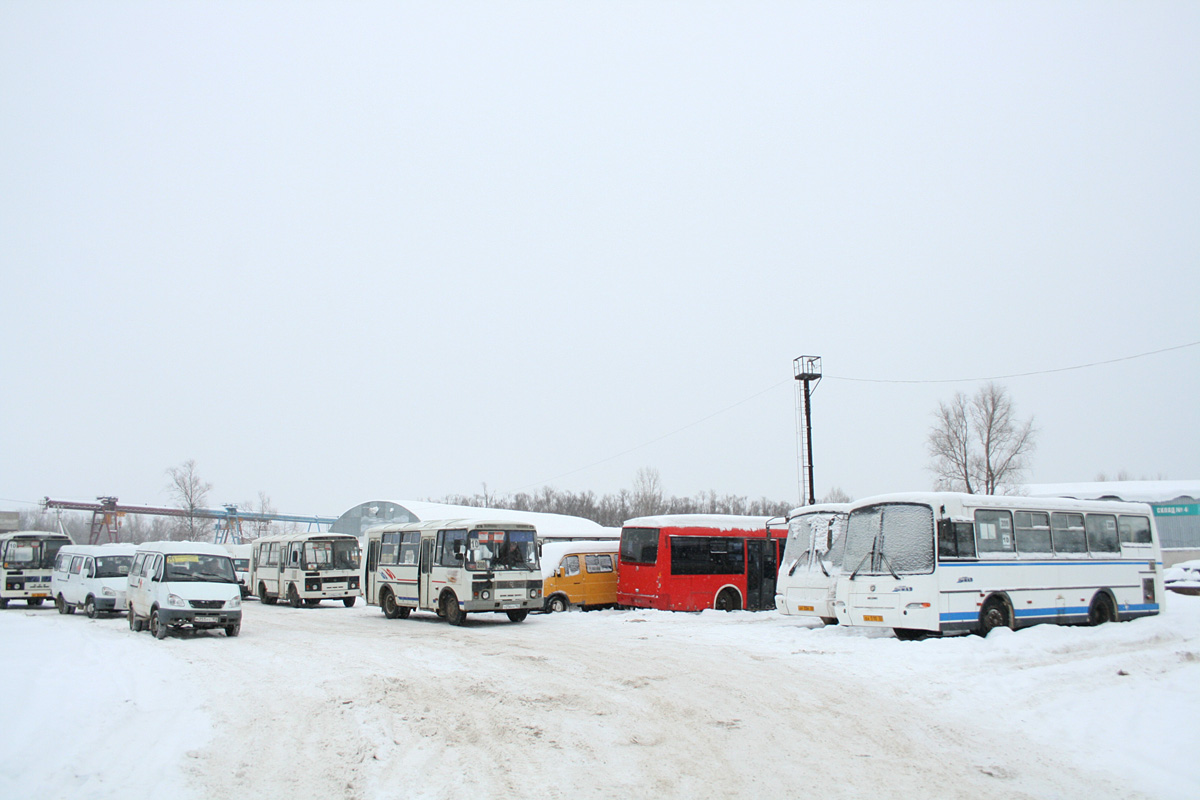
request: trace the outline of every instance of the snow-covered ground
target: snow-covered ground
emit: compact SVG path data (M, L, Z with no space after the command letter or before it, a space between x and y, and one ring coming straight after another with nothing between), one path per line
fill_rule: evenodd
M201 634L159 641L130 631L124 618L94 619L14 606L0 613L0 689L5 699L0 724L0 798L438 798L728 798L733 797L1196 798L1200 792L1200 597L1170 596L1166 613L1154 618L1093 628L1042 627L975 637L903 643L882 632L817 627L773 613L615 611L535 616L520 624L482 614L456 629L428 614L387 621L375 607L296 609L247 603L241 637Z

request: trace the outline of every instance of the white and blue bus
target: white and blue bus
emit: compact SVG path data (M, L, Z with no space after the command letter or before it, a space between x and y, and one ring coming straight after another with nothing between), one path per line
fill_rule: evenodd
M1096 624L1158 614L1163 591L1161 554L1151 508L1140 503L939 493L911 493L868 498L852 504L847 526L842 572L837 581L835 609L842 624L892 628L900 639L975 632L984 635L998 627L1016 628L1041 623Z
M71 539L65 534L41 531L19 531L0 534L0 608L6 608L11 600L22 600L29 606L40 605L51 596L51 584L52 572L58 551L62 546L71 544Z
M819 618L826 624L836 624L835 599L836 579L842 569L846 526L850 505L829 503L809 505L795 509L787 516L788 536L777 579L775 602L777 610L783 614Z

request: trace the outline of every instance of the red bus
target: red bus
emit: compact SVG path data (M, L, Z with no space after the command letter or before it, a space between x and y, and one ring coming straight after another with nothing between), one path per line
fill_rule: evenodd
M683 611L695 611L711 608L726 610L762 610L775 608L774 596L779 556L786 542L787 527L769 530L768 522L773 518L717 515L665 515L628 520L622 528L617 601L620 606Z

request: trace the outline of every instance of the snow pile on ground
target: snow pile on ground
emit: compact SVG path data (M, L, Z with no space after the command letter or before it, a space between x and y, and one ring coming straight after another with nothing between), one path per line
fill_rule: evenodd
M1200 595L1200 560L1189 560L1177 564L1164 571L1164 582L1167 588L1178 593Z
M610 797L721 798L746 796L1046 798L1194 798L1200 785L1199 733L1192 721L1200 717L1200 598L1171 595L1164 615L1094 628L1041 627L989 635L902 643L886 632L817 626L771 612L675 614L642 610L536 615L517 625L500 616L477 615L457 629L429 614L387 621L376 607L295 609L247 603L241 637L227 640L220 632L157 640L130 632L123 618L93 619L16 606L0 614L0 674L8 700L0 733L0 797L129 798L167 789L169 798L289 798Z

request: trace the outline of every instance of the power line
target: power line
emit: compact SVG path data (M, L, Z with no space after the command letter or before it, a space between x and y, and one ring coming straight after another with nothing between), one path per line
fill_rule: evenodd
M899 384L936 384L974 382L1015 378L1058 373L1123 362L1200 345L1200 341L1189 343L1122 357L1072 366L986 377L946 379L881 379L849 377L825 374L825 378L836 380L855 382Z
M1083 369L1128 361L1200 345L1200 341L1192 342L1137 354L1072 366L986 377L947 379L878 379L849 377L824 374L824 378L852 382L895 384L938 384L974 382L1015 378L1058 373ZM625 456L689 429L793 381L789 379L772 385L732 404L674 430L605 458L545 480L528 484L503 494L513 494L533 487L545 485Z

